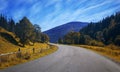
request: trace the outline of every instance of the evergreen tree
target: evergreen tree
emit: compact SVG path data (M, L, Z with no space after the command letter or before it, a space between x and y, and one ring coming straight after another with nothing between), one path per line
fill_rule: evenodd
M58 41L58 43L63 44L61 43L65 43L64 42L62 38L59 38Z
M116 39L117 36L120 35L120 12L119 12L114 15L109 16L111 17L107 17L101 21L96 23L91 23L87 26L81 29L80 32L81 33L85 35L88 35L92 38L96 40L104 43L105 44L109 44L113 43L118 45L120 44L116 43L120 41L118 40L119 38Z
M27 43L28 43L31 38L31 37L34 32L34 27L31 22L26 18L28 17L25 17L21 20L20 21L16 26L16 33L20 39L20 41L23 45L23 46Z
M41 42L41 36L42 32L41 34L41 29L39 25L35 24L34 26L35 38L36 43L37 42Z
M10 19L8 23L8 29L9 31L14 33L15 31L15 23L13 19Z
M3 15L1 14L0 17L0 27L1 27L7 30L16 34L19 39L20 37L20 41L23 45L24 46L26 44L30 44L28 43L33 42L33 44L36 42L42 42L46 43L49 42L49 37L45 34L42 33L41 30L40 26L36 24L34 25L29 21L30 20L26 18L28 17L23 17L19 22L15 24L15 22L12 18L8 20L10 21L7 21L7 18Z
M8 30L8 27L7 18L1 14L0 17L0 26L7 30Z
M60 39L64 42L62 43L69 44L79 44L80 34L81 33L76 32L72 32L74 31L70 32L63 37L63 39Z
M43 33L41 35L41 42L46 43L50 42L49 41L49 39L48 35L47 35Z

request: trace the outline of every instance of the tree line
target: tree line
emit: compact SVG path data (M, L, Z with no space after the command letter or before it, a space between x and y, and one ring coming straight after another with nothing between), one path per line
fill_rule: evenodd
M48 35L45 34L41 32L41 28L38 24L34 24L34 26L27 17L23 17L18 23L14 23L16 22L11 18L12 19L7 19L7 17L1 14L0 17L0 27L1 27L9 31L15 33L13 34L17 34L15 35L21 40L19 41L24 47L25 44L29 44L31 41L34 45L35 42L39 42L46 43L50 40L49 39Z
M80 44L95 45L102 46L106 45L113 44L120 46L120 12L117 12L117 13L107 17L100 21L95 23L92 22L88 24L89 25L83 28L78 32L70 32L64 36L65 37L59 39L58 41L59 43L70 44Z

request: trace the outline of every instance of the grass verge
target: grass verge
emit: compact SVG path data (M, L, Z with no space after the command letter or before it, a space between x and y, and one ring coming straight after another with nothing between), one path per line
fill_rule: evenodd
M8 57L9 56L4 56L1 58L2 60L0 63L0 69L4 69L8 67L23 63L30 61L35 59L40 58L47 55L52 53L56 51L57 49L57 47L52 45L42 44L38 43L33 46L25 46L28 48L21 48L23 52L24 50L29 48L29 49L34 47L36 51L35 52L34 54L31 50L31 53L28 49L28 51L25 51L25 53L17 54L13 54ZM39 53L38 49L39 47L40 51Z

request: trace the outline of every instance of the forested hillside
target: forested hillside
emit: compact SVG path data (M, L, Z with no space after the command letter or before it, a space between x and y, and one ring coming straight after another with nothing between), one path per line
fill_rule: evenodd
M9 19L5 16L1 14L0 17L0 27L5 29L6 30L15 34L17 36L14 38L19 38L19 42L18 40L15 44L17 45L24 46L27 44L27 45L30 44L28 45L33 44L36 42L45 43L49 41L49 37L45 34L41 32L41 29L39 25L35 24L33 25L29 20L27 17L23 17L18 23L14 23L16 22L12 19ZM6 34L4 34L4 37L8 38L10 37ZM1 31L0 33L1 37L3 34ZM12 39L11 41L13 41Z
M116 13L116 14L109 17L107 17L99 22L95 23L91 23L86 27L80 30L80 33L85 35L89 35L91 38L104 43L105 44L111 44L120 45L120 12L118 13Z
M72 44L81 44L94 45L105 46L103 45L114 44L120 46L120 12L119 12L115 14L105 18L102 20L98 22L94 23L92 22L87 26L83 28L78 32L70 32L64 36L65 37L61 39L60 37L59 42L59 43Z

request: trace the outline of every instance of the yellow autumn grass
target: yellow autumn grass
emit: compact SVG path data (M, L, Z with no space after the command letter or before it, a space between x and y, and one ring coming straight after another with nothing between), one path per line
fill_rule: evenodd
M12 51L13 52L18 50L19 46L13 44L9 42L5 39L0 36L0 54L5 53L7 53Z
M107 46L103 47L94 46L82 45L76 45L74 46L78 46L89 49L98 53L111 59L115 61L120 63L120 48L116 46L112 45Z
M31 45L26 45L25 47L21 47L10 42L6 39L0 35L0 54L5 53L11 52L15 52L18 51L19 47L21 50L25 50L29 48L46 48L49 46L47 44L43 43L36 43L32 46L33 45L29 46ZM11 36L18 42L19 42L19 38L16 38L16 35L13 33L8 31L3 28L0 27L0 34L3 33L9 34Z
M11 52L15 52L18 51L19 47L21 50L25 50L31 48L43 48L43 49L48 47L48 45L44 43L35 43L34 46L26 45L25 47L21 47L17 45L15 45L9 42L5 39L0 36L0 54L5 53Z
M57 49L57 47L52 45L37 43L36 42L34 46L28 46L26 47L28 48L24 48L20 51L22 51L22 53L21 57L17 57L17 54L15 54L9 55L9 59L7 56L0 57L2 58L2 62L0 64L0 69L2 69L15 65L26 62L39 58L40 58L47 55L52 53L56 51ZM34 47L37 52L33 53L32 51L33 47ZM37 51L37 49L42 49L42 52ZM24 50L27 50L25 52L27 53L23 53ZM30 51L28 50L25 49L30 49ZM45 48L48 47L50 48Z
M13 44L0 35L0 54L5 53L7 53L12 51L13 52L18 50L19 46ZM0 34L3 33L9 34L9 35L13 37L16 41L20 39L16 38L15 39L16 35L14 33L10 32L9 32L3 28L0 27Z
M58 47L44 43L36 43L33 45L27 45L24 47L19 46L14 44L10 42L0 35L0 54L4 54L12 52L18 52L19 49L19 47L21 52L19 53L12 54L0 56L0 69L2 69L15 65L22 63L27 62L31 60L33 60L44 56L54 52L58 49L56 48ZM16 38L16 35L11 32L9 32L6 30L0 27L0 33L4 33L8 34L14 38L17 42L19 42L19 38ZM35 53L33 53L33 48L35 49Z

